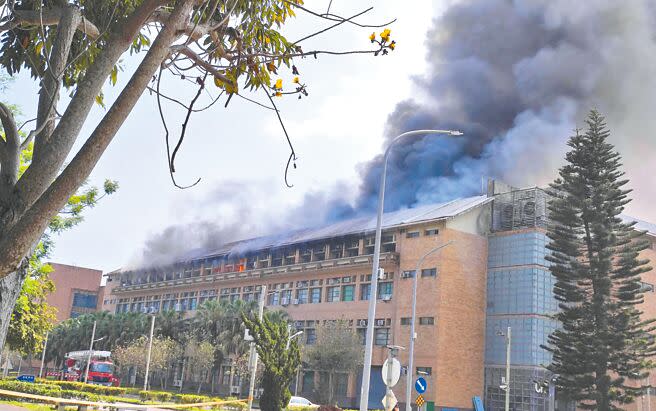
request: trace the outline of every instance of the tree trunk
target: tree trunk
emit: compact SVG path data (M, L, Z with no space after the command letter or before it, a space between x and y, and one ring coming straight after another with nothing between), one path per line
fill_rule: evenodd
M0 278L0 347L4 347L5 342L8 330L9 322L17 299L20 293L24 279L27 273L26 264L24 264L22 269L15 271L4 277Z
M329 372L329 384L328 390L329 388L328 397L328 403L329 405L333 405L333 372Z

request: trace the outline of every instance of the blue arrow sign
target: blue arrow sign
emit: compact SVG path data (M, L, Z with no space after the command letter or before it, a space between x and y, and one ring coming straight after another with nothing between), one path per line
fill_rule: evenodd
M35 382L35 376L33 375L21 375L17 377L17 380L23 382L28 382L32 383Z
M426 391L427 385L426 381L423 377L419 377L415 382L415 387L416 391L420 394L424 393Z

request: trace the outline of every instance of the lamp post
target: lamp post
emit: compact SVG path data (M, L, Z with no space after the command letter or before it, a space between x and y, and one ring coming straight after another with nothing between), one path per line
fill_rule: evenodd
M511 327L509 326L506 333L498 330L496 334L499 336L504 336L506 345L506 356L505 379L505 384L500 387L501 389L505 390L505 411L509 411L510 399L510 373L511 351L511 337L512 339L511 331Z
M45 357L47 346L49 336L49 332L47 332L44 343L43 351L42 352L42 356L39 374L39 378L42 378L42 375L45 361Z
M368 407L369 388L372 356L377 289L381 238L382 232L382 222L384 199L385 184L388 158L392 148L396 142L406 137L418 135L435 134L445 134L453 136L458 136L463 134L459 131L447 130L414 130L400 134L391 141L384 154L383 163L383 169L380 178L377 218L371 282L371 291L369 299L369 305L366 338L365 355L363 367L362 380L360 396L360 411L366 411Z
M416 304L418 280L421 266L425 258L434 253L451 244L454 241L450 241L446 243L436 247L430 250L421 257L417 263L413 278L412 305L412 312L410 336L409 355L409 359L406 380L406 411L411 411L412 405L411 398L412 386L412 382L414 371L414 345L416 337L415 327L416 317Z
M97 321L94 321L93 325L92 334L89 351L87 359L85 378L84 383L88 383L89 372L91 359L93 351L93 346L95 342L103 340L106 337L102 337L95 340L95 336Z
M254 341L251 341L250 346L250 373L251 371L250 379L248 399L248 411L252 411L253 397L255 384L258 356ZM261 288L259 305L258 310L258 317L261 322L263 318L264 307L266 295L266 285L262 285Z
M154 330L155 320L156 316L155 315L154 307L152 307L151 312L151 323L149 340L147 353L147 357L145 373L144 382L144 391L148 391L148 386L149 372L151 357L152 346Z

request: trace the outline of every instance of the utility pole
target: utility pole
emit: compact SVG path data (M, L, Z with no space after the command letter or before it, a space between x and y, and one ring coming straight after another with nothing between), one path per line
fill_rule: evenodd
M147 391L148 389L149 370L151 358L152 345L154 330L155 319L155 315L151 315L151 322L149 342L148 346L147 355L147 359L145 372L144 385L144 391Z
M89 355L87 358L87 370L84 374L84 383L86 384L89 380L89 366L91 363L91 355L93 352L93 340L95 340L96 336L96 323L94 320L93 325L93 331L91 331L91 341L89 344Z
M49 332L48 331L45 338L44 345L42 355L41 364L39 374L39 378L42 378L43 369L44 367L44 363L47 346L49 336Z
M250 379L248 399L248 411L252 411L253 398L254 394L257 366L258 360L258 356L254 340L250 344L250 373L251 371ZM266 296L266 285L262 285L261 288L259 304L258 311L258 317L261 322L263 318L264 305Z
M507 329L506 340L506 377L505 375L506 384L505 409L505 411L509 411L510 401L510 373L511 351L511 329L510 325Z

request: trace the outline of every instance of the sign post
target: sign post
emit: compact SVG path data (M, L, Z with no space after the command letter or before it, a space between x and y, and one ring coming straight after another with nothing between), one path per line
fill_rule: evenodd
M391 388L397 384L400 378L401 370L400 362L395 357L395 351L401 347L392 346L388 346L389 350L388 354L388 358L384 363L381 370L382 378L387 387L385 396L382 401L386 411L392 411L397 402L397 400Z

